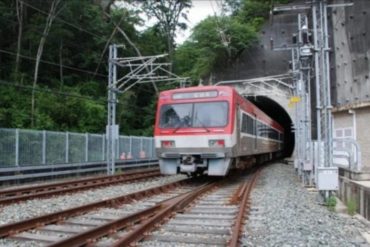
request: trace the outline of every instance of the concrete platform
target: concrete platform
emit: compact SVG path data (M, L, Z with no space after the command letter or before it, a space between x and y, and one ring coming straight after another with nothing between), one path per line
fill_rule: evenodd
M339 170L340 177L341 176L357 181L370 181L370 170L364 169L360 172L348 170L349 169L343 168L341 167Z
M370 188L370 181L352 181L355 183L359 185L360 186Z

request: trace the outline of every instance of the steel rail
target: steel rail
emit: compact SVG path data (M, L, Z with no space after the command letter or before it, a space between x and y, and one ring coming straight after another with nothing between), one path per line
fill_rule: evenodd
M159 186L144 190L117 197L96 202L64 210L58 212L52 213L21 221L0 226L0 238L8 237L9 236L14 235L20 232L29 230L45 225L59 222L63 221L67 218L75 216L81 215L90 211L105 207L115 207L119 205L133 200L137 200L152 194L172 189L185 183L190 181L192 179L185 179L183 180Z
M44 184L25 187L16 188L4 189L0 190L0 198L3 197L15 194L26 193L30 191L37 190L49 189L52 187L62 187L79 183L86 183L97 180L98 179L105 179L118 178L125 175L130 174L137 173L143 171L142 169L137 169L130 171L123 173L125 174L121 174L110 176L104 175L91 177L87 178L68 180L69 181L58 182L48 183ZM145 171L154 171L159 169L156 168L152 168L148 169L145 169Z
M146 169L144 170L138 170L117 175L109 176L101 176L92 178L63 182L42 185L25 188L9 189L0 191L0 205L5 205L35 198L39 198L58 195L79 191L121 183L128 182L139 179L144 179L161 175L158 169Z
M122 238L116 241L113 246L126 246L133 242L145 237L143 233L150 231L154 226L162 221L166 217L173 212L181 209L204 192L214 187L215 183L203 185L190 192L186 192L157 204L151 207L107 223L73 236L49 245L49 247L80 246L91 244L95 240L121 230L127 227L135 224L139 224L138 226L133 228L129 233Z
M170 214L183 209L191 202L204 193L210 190L215 187L217 183L214 182L200 187L197 189L183 195L178 196L175 198L168 200L162 204L162 209L154 216L150 218L142 224L137 227L132 231L131 231L122 238L119 239L112 245L113 247L128 246L140 240L145 237L145 233L150 231L167 218Z
M245 219L245 215L247 214L249 210L249 206L248 201L252 190L260 173L261 169L258 169L252 176L252 178L244 183L244 184L239 191L238 189L238 194L237 199L238 199L240 203L238 204L240 205L238 213L235 221L234 226L231 232L231 238L228 244L228 247L235 247L239 246L239 241L240 235L242 231L242 226Z
M62 247L66 246L71 247L76 246L89 245L97 239L105 236L122 229L128 226L136 223L153 214L161 208L161 205L156 205L149 208L126 216L92 229L62 240L52 244L48 245L48 247Z

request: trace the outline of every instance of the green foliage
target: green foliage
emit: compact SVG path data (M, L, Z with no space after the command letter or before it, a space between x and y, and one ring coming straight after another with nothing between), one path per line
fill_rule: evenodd
M352 215L356 214L357 208L357 204L355 200L351 198L351 200L350 198L347 202L347 211L349 215L354 216Z
M325 204L328 208L330 211L334 211L336 206L337 200L336 202L336 198L335 196L331 196L327 198L325 202Z
M129 38L140 50L143 55L161 54L170 51L170 57L174 63L173 70L177 74L191 78L193 85L201 78L206 79L215 71L231 64L244 50L249 48L256 40L258 30L264 22L270 6L271 0L227 0L225 5L231 16L209 17L196 26L190 39L176 49L173 57L171 51L175 48L173 41L176 28L186 28L186 24L181 22L180 16L186 17L186 11L191 5L191 0L171 1L151 1L129 0L143 4L143 12L158 20L156 25L141 32L136 29L136 25L144 24L138 11L121 8L111 9L107 15L101 7L90 0L70 0L62 2L61 6L48 34L41 59L35 97L35 128L40 129L85 132L104 132L106 121L108 54L106 48L107 43L117 43L126 45L123 53L126 57L137 56L136 52L118 30L114 31L117 25L126 33ZM30 128L31 96L36 54L45 25L51 1L24 0L23 8L22 37L20 45L20 63L16 71L16 59L19 21L17 17L16 0L1 0L0 8L0 127L13 128ZM152 135L157 96L151 84L145 84L134 88L119 97L119 104L117 108L117 121L121 127L121 133L131 135ZM173 88L177 85L159 85L161 90Z
M36 89L36 97L35 128L40 129L83 132L104 132L106 123L107 73L107 67L108 53L103 51L117 24L140 49L144 55L163 53L166 49L165 40L157 31L155 27L140 33L134 27L142 21L137 13L123 8L111 10L108 17L99 6L88 0L70 0L62 2L62 6L58 15L52 25L46 40L39 71L39 78ZM15 73L15 55L17 50L18 24L15 0L5 0L0 2L0 49L11 53L0 52L0 127L15 128L30 128L31 97L34 68L36 53L45 24L47 15L52 1L36 1L28 0L24 1L23 10L22 35L20 54L24 56L20 58L19 71ZM133 88L125 97L133 95L135 100L129 104L118 105L122 117L117 120L125 134L144 134L151 135L152 123L154 116L149 110L153 107L156 97L153 93L153 87L148 87L148 93L144 94L148 101L136 101L139 88ZM122 43L126 45L124 52L125 56L137 56L136 52L117 31L109 43ZM135 115L135 111L143 112L142 108L146 114ZM135 104L140 102L140 106Z
M244 50L249 48L257 39L257 33L264 22L269 9L268 4L263 1L249 1L239 2L227 1L231 8L234 12L231 16L215 16L209 17L199 23L193 30L190 40L187 41L176 50L174 62L175 64L175 72L184 76L190 76L195 82L199 78L207 78L213 71L230 65Z
M149 18L155 18L157 21L157 25L158 29L165 38L166 36L166 46L171 59L172 55L174 46L174 38L176 34L176 29L178 28L184 30L187 28L187 24L181 21L180 16L186 18L187 20L187 16L185 10L191 7L193 1L189 0L179 0L175 1L171 0L163 0L159 1L155 0L147 0L143 1L139 0L133 0L133 2L140 2L142 8Z

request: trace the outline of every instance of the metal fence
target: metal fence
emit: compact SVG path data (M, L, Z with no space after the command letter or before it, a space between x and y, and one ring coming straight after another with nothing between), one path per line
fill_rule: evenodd
M362 168L361 155L361 151L360 146L356 140L352 138L336 138L332 140L334 144L333 157L333 164L338 167L349 169L351 171L360 172Z
M16 129L10 129L0 128L0 168L9 167L18 167L44 165L82 163L97 162L101 162L105 161L106 139L104 134L79 133L67 132L43 131ZM150 159L155 159L154 145L154 141L152 137L121 136L117 142L116 159L121 160Z

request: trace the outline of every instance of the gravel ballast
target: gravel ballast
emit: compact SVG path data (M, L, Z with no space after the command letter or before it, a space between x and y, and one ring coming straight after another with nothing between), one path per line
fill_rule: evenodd
M0 225L11 223L38 216L54 212L71 208L98 201L112 198L131 193L157 186L184 179L186 177L182 175L178 175L174 176L160 177L150 179L145 181L135 182L117 185L96 189L65 195L44 199L38 199L30 200L16 204L14 204L0 208Z
M242 240L243 246L340 246L370 246L362 236L365 233L370 233L370 223L360 220L356 217L354 217L329 211L326 207L319 203L317 192L311 192L302 185L292 166L280 163L274 163L263 169L254 189L251 196L251 209L249 218L245 223L245 229Z

